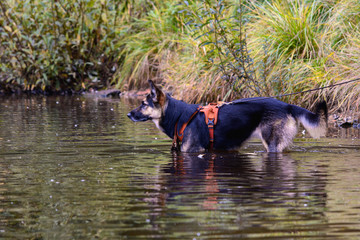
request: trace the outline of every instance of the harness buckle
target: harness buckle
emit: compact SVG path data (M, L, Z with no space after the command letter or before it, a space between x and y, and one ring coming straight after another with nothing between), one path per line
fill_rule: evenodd
M214 119L208 119L208 124L209 128L211 125L212 127L216 124L214 124Z
M176 122L175 126L173 144L172 149L175 150L179 150L179 142L182 142L183 136L185 129L198 112L203 112L205 116L205 121L208 127L209 131L209 149L211 150L213 149L214 137L214 127L217 123L218 118L218 114L219 108L225 103L222 102L218 103L211 103L208 105L204 107L203 106L199 106L194 113L190 116L189 120L182 125L179 131L178 132L177 126L178 122Z

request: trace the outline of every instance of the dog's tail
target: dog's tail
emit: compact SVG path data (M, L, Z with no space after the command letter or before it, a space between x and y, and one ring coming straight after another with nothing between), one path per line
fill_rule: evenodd
M293 107L292 112L294 117L299 121L300 121L305 128L310 134L313 138L318 138L322 136L325 136L327 127L328 117L328 112L327 105L325 101L322 101L317 104L315 109L315 113L312 112L300 107L293 105L292 104Z

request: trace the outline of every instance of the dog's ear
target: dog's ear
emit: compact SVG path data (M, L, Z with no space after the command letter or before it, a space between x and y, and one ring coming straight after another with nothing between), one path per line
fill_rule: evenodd
M150 95L153 101L153 102L158 103L162 106L166 105L165 104L166 99L166 95L156 86L152 80L148 80L149 86L150 84L151 91Z

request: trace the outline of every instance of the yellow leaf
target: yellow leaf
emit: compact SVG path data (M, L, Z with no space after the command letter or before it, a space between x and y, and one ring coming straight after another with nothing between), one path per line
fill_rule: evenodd
M84 90L86 88L84 82L82 82L81 85Z
M18 29L15 29L13 33L13 35L16 34L18 36L20 36L20 33Z
M103 13L102 12L101 17L104 23L108 23L107 17L105 13Z
M4 26L5 30L9 31L7 32L12 32L12 28L9 26Z
M86 15L85 14L84 19L85 23L87 27L91 30L93 30L94 26L94 22Z

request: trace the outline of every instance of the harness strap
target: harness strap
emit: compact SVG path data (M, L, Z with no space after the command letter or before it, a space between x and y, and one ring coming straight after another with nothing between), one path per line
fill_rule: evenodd
M175 125L174 136L172 147L173 150L178 150L178 144L179 140L181 142L183 138L183 134L185 129L190 122L201 109L203 107L199 106L196 110L190 117L187 122L186 122L181 126L180 131L177 131L178 121L177 121Z
M216 103L210 103L210 104L201 108L203 109L199 110L205 114L205 121L208 126L209 131L210 143L210 147L209 145L210 150L213 149L214 139L214 127L217 123L218 117L219 105Z
M214 139L214 126L217 124L219 107L223 105L223 101L218 103L211 103L204 107L203 106L199 106L196 110L190 117L187 122L184 123L181 127L179 131L177 131L178 127L178 123L177 121L175 125L174 136L172 147L173 150L178 150L178 145L183 139L183 134L185 129L190 122L199 111L203 112L205 116L205 121L208 127L210 140L209 139L210 144L209 149L211 150L213 149Z

